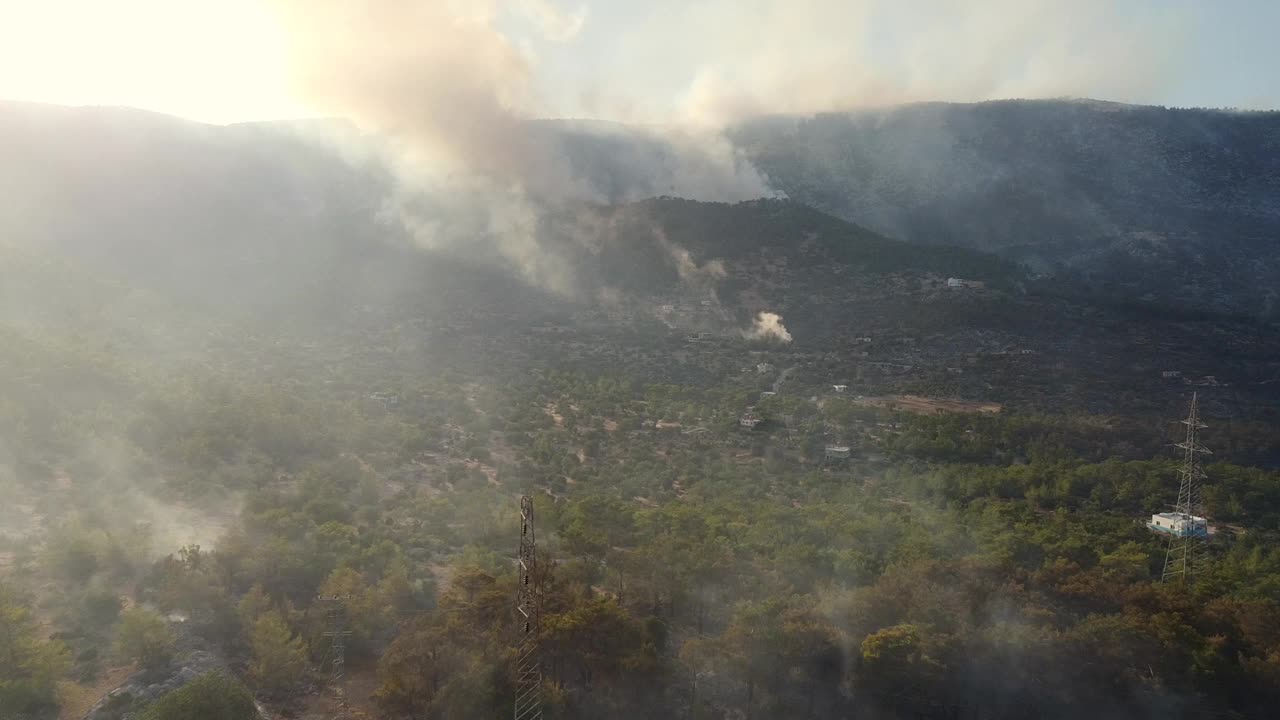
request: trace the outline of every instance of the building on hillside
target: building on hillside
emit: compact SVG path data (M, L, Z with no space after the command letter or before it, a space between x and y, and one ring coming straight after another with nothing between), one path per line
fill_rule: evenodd
M846 393L848 385L843 384L836 384L832 386L836 393Z
M984 281L969 280L953 277L947 279L947 287L953 289L982 289L986 287Z
M396 406L399 402L399 397L397 394L386 392L374 392L369 396L371 400L382 403L386 407Z
M1210 534L1207 520L1202 517L1173 512L1166 512L1152 515L1151 520L1147 525L1151 530L1179 537L1193 536L1198 537L1206 537Z
M775 367L773 364L766 362L761 362L756 365L756 369L758 374L769 374L775 371Z
M826 445L824 455L826 459L833 459L840 460L849 459L851 455L851 448L846 445Z
M753 430L763 421L760 417L754 413L749 412L740 417L739 423L740 427L749 430Z
M1163 380L1170 381L1182 379L1182 372L1175 370L1165 370L1167 371L1162 371L1161 376Z
M777 392L772 391L763 391L760 395L761 400L777 396Z

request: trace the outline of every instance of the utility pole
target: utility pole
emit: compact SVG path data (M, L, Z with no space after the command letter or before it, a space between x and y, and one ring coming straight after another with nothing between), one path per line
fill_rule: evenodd
M331 685L341 707L345 712L347 708L342 686L345 669L345 646L346 638L351 635L351 631L345 629L345 614L342 601L349 599L350 595L338 595L334 596L318 596L316 600L326 604L326 630L321 635L330 638L332 663L331 676Z
M517 632L516 645L516 691L513 714L513 720L538 720L542 719L541 700L542 679L538 643L540 612L540 599L536 583L536 551L533 502L532 497L526 495L520 498L520 533L518 563L519 572L516 605Z
M1202 470L1201 456L1212 453L1199 442L1199 431L1207 426L1200 421L1197 395L1193 393L1188 417L1180 422L1187 426L1185 441L1176 445L1184 450L1184 462L1179 471L1180 483L1178 498L1174 513L1182 523L1179 531L1172 534L1169 540L1161 582L1175 580L1190 583L1201 569L1208 533L1208 528L1201 496L1201 485L1206 476Z

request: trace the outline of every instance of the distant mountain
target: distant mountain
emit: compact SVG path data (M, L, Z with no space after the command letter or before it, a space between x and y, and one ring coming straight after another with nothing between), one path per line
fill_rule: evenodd
M593 153L590 177L618 177L616 202L552 204L529 229L540 260L560 262L573 291L563 295L522 281L499 259L463 247L417 248L383 212L391 181L378 164L333 152L335 145L313 142L314 133L345 132L339 127L265 124L214 127L128 110L0 106L0 218L0 366L14 368L0 396L74 384L67 372L84 377L80 406L94 408L99 377L131 377L150 367L181 378L192 372L295 377L310 382L342 375L333 368L357 368L376 384L390 371L410 375L436 368L519 372L530 367L567 367L608 373L627 363L654 378L687 383L721 376L759 346L743 337L764 312L776 313L794 341L765 350L805 355L835 378L855 378L860 357L889 374L923 367L894 387L944 387L976 397L998 392L1106 410L1144 393L1181 391L1156 383L1163 368L1217 377L1261 395L1277 375L1274 333L1250 323L1196 321L1184 315L1093 303L1052 282L1036 281L1006 257L956 245L909 243L787 198L718 203L667 197L629 200L659 187L658 175L624 175L636 166L672 167L671 148L653 139L629 146L627 130L610 129L600 145L629 151ZM985 290L948 287L950 276L985 282ZM125 382L110 392L127 397L137 389Z
M532 292L544 305L562 302L535 289L517 290L480 246L436 252L412 247L402 227L385 221L381 210L393 182L368 152L340 158L335 137L356 148L361 141L350 128L276 123L211 126L140 111L116 108L75 108L14 103L0 105L0 157L0 251L12 280L0 297L12 312L25 297L31 303L56 267L75 268L74 278L95 274L121 288L132 288L228 316L302 312L323 319L337 318L354 306L404 304L407 297L450 296L458 304L481 302L476 290L487 287L489 296ZM606 204L560 200L547 208L536 231L539 250L564 268L574 298L593 303L602 298L643 297L694 284L699 292L714 292L719 277L694 278L700 264L770 253L800 263L847 264L869 273L912 271L992 279L1018 272L988 254L952 247L921 248L886 237L790 201L770 200L733 204L652 198L671 183L694 183L715 195L750 175L731 169L727 186L718 169L680 151L686 139L666 142L658 133L603 123L536 123L530 127L539 142L556 143L580 182L595 189ZM78 290L73 296L99 297L99 291Z
M957 245L996 252L1036 269L1080 281L1093 292L1124 300L1272 318L1280 316L1280 113L1166 109L1090 101L1001 101L972 104L919 104L879 110L801 118L775 117L746 122L730 132L735 142L786 196L913 243Z
M956 247L994 253L1056 278L1081 295L1152 305L1276 319L1280 307L1280 114L1177 110L1091 102L1011 101L966 105L930 104L811 118L763 118L732 129L729 143L607 123L544 120L530 124L531 138L563 159L579 194L597 203L622 205L657 195L734 200L770 193L757 169L793 203L738 206L641 203L619 217L578 202L561 203L543 219L539 243L572 269L576 289L587 300L650 277L676 272L671 249L657 241L654 226L700 261L743 250L740 243L804 242L804 227L823 226L823 237L877 238L862 244L864 259L882 253L938 275L1010 274L983 255L958 255ZM333 310L414 287L424 256L381 211L394 181L353 129L336 123L262 123L216 127L134 110L0 103L0 240L64 252L88 269L151 288L168 288L186 301L258 314L262 308L309 308L328 318ZM459 282L458 265L480 272L500 272L466 247L431 259L439 286ZM937 247L926 259L887 238ZM832 218L803 211L799 202L861 226L836 227ZM641 230L636 207L663 218ZM596 218L585 234L572 216ZM345 284L350 289L336 296L319 290Z
M287 296L312 268L328 267L341 253L376 231L370 222L384 188L374 167L353 165L307 140L311 128L285 124L250 124L218 127L126 108L77 108L0 102L0 237L9 244L63 252L89 269L125 280L169 287L190 298L221 304ZM252 264L298 267L297 272L254 278L238 273L238 268Z

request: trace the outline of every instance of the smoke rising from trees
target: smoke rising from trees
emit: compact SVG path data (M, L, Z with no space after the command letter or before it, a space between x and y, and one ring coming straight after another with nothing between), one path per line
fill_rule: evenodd
M717 1L667 8L626 29L621 44L652 63L615 63L614 49L601 50L601 65L623 74L617 78L554 75L549 56L572 43L594 23L616 22L611 13L551 0L449 2L275 0L285 32L290 74L301 96L317 110L348 118L389 142L397 182L383 212L423 246L497 262L528 282L566 297L578 293L565 252L540 238L543 217L585 203L610 203L668 194L704 200L734 201L776 195L763 175L721 133L726 124L767 113L807 113L928 99L974 100L1001 96L1093 93L1142 98L1161 83L1181 15L1173 14L1164 34L1140 33L1107 2L1000 1L962 9L928 1L901 5L874 0L786 3L758 0L746 7ZM566 111L564 97L578 98L576 110L627 122L661 123L661 127L579 122L548 127L533 120ZM628 80L633 71L688 79L669 89L669 102L654 102L652 83ZM910 41L883 48L883 38L900 36ZM1086 37L1091 51L1079 55Z
M793 339L791 334L782 322L782 316L772 312L759 312L751 329L742 333L745 338L756 340L775 340L782 343L790 343Z
M498 7L495 3L402 2L380 0L373 2L281 3L290 31L293 76L304 95L323 110L349 118L389 140L399 183L385 210L424 247L495 257L526 281L565 296L575 293L565 258L539 240L539 222L547 213L582 203L603 203L674 192L716 200L740 200L772 194L759 174L717 133L678 133L670 139L638 129L621 132L657 144L657 154L613 157L623 176L643 179L633 186L610 190L567 154L562 135L538 130L531 122L542 107L536 95L533 60L497 27ZM534 31L551 38L562 38L582 22L582 14L561 14L552 2L523 3L535 18ZM582 125L573 131L592 142L617 143L619 128Z

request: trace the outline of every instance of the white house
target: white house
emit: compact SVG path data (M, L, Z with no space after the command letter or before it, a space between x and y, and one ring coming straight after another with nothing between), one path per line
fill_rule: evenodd
M825 457L829 459L848 459L851 454L851 450L849 446L841 445L828 445L825 449Z
M1180 537L1191 536L1205 536L1209 535L1207 520L1202 517L1170 512L1153 514L1147 527L1156 531Z
M832 386L835 392L842 393L846 392L848 386L844 384L836 384Z

